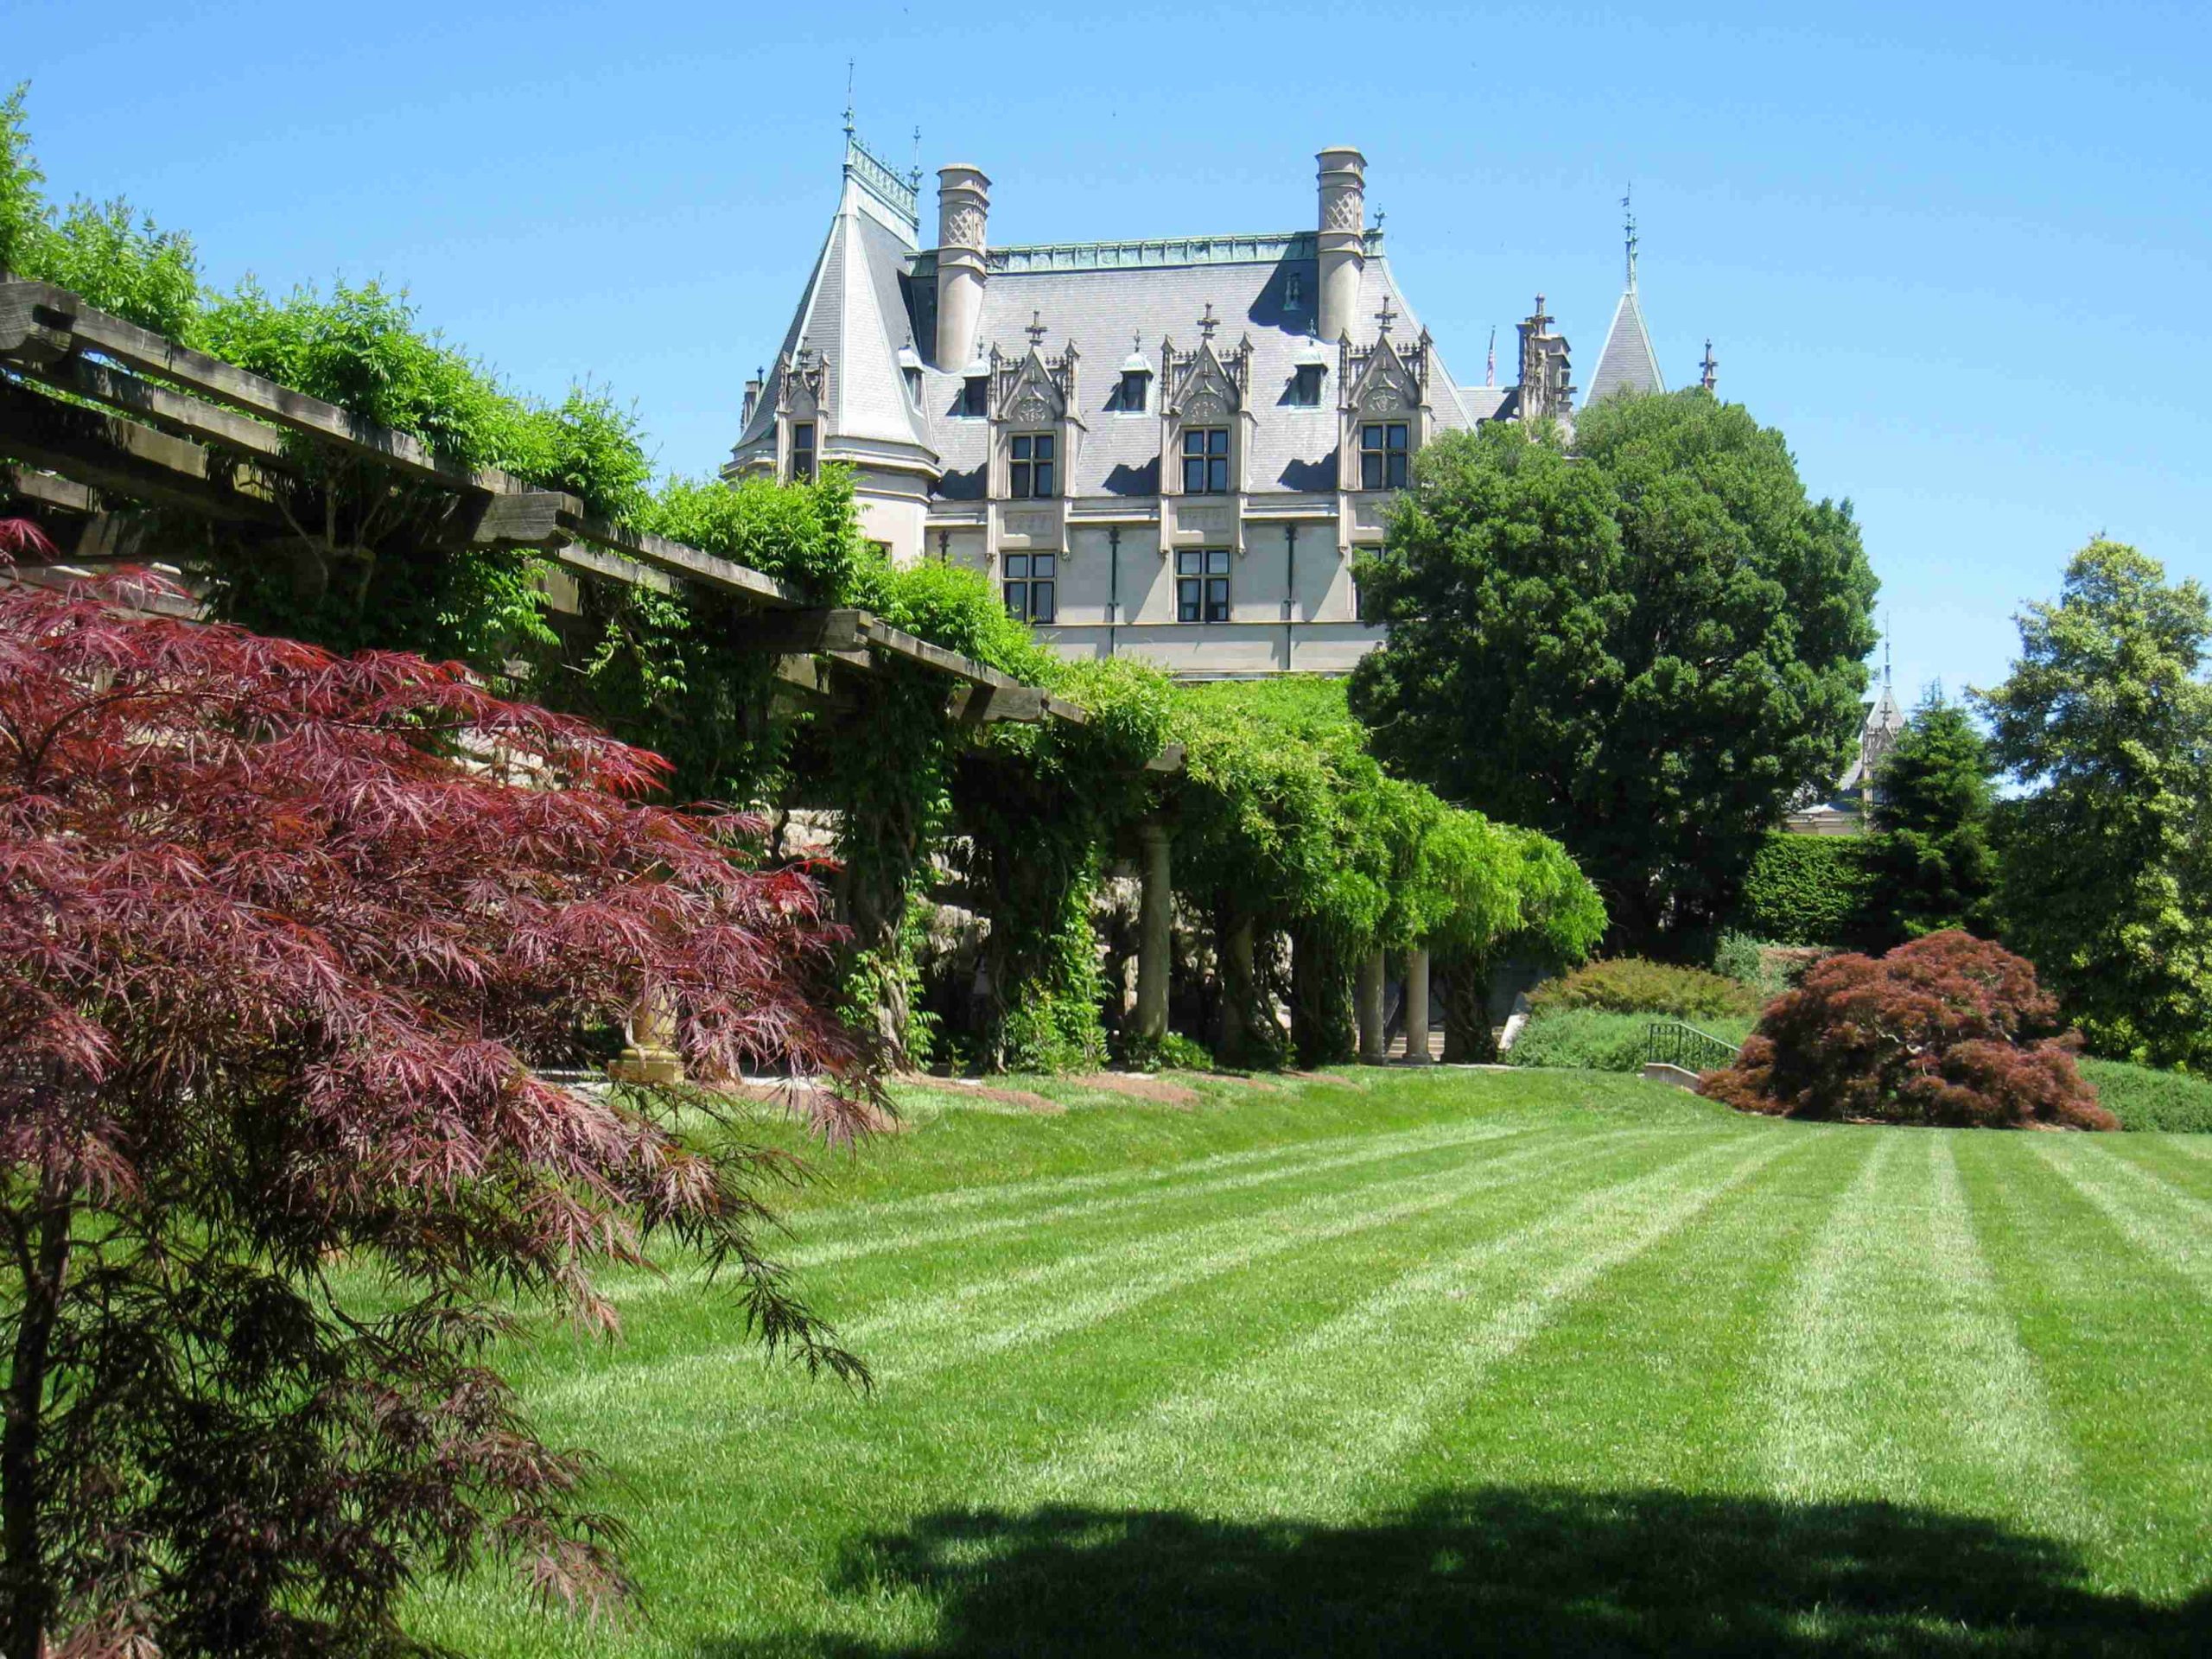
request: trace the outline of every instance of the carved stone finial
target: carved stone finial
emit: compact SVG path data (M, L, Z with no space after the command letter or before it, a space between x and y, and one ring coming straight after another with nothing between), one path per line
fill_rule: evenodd
M1024 328L1033 346L1039 346L1048 330L1041 322L1041 312L1033 308L1033 321Z
M1378 323L1378 334L1387 336L1394 321L1400 314L1394 309L1387 295L1381 308L1376 315Z
M1205 306L1204 314L1198 321L1198 326L1203 340L1210 341L1220 325L1219 321L1214 316L1212 305L1210 300Z

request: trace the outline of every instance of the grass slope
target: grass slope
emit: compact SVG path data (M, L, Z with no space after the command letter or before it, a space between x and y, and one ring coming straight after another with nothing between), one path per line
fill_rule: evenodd
M2195 1137L2000 1135L1811 1126L1738 1117L1669 1090L1589 1073L1394 1071L1270 1088L1210 1080L1181 1108L1045 1082L1065 1116L950 1091L908 1096L909 1132L880 1139L798 1198L787 1258L880 1377L867 1398L763 1363L720 1297L686 1274L619 1286L629 1335L613 1349L552 1334L508 1357L543 1426L607 1454L644 1599L632 1624L596 1630L539 1616L497 1577L423 1597L426 1634L480 1654L751 1656L1593 1653L1982 1654L2186 1651L2212 1643L2211 1162Z

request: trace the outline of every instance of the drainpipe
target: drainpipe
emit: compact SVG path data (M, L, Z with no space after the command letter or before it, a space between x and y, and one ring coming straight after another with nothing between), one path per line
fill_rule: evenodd
M1295 548L1298 525L1294 522L1285 524L1286 548L1286 595L1283 604L1283 616L1286 630L1285 671L1292 671L1294 645L1295 606Z
M1118 614L1118 550L1121 537L1120 526L1109 526L1109 594L1108 623L1108 655L1110 659L1116 655Z

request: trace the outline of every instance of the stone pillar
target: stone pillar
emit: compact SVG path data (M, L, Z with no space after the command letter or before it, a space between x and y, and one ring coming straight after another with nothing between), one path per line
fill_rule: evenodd
M1358 967L1355 989L1359 1062L1367 1065L1382 1065L1387 1059L1384 1029L1385 964L1383 952L1378 948L1364 955Z
M674 1084L684 1082L684 1065L677 1046L676 1023L672 1006L664 996L656 996L638 1003L626 1028L626 1046L620 1058L607 1067L610 1078L615 1082L646 1084Z
M1429 1063L1430 956L1427 947L1416 946L1407 952L1405 991L1406 1005L1407 1062L1423 1065Z
M1137 988L1134 1026L1135 1036L1143 1042L1156 1042L1166 1033L1169 981L1171 969L1173 897L1169 835L1164 825L1148 823L1140 826L1141 893L1140 907Z
M1318 152L1319 181L1317 335L1332 346L1345 335L1357 339L1360 294L1364 260L1363 191L1363 156L1354 147L1336 147Z
M976 354L986 277L987 219L990 180L978 168L964 163L940 168L938 250L936 277L937 295L936 366L944 372L960 373Z

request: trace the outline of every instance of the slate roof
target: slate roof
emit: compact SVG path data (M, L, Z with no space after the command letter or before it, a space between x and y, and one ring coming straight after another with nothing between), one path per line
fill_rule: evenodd
M904 294L903 271L914 247L910 235L893 226L866 193L849 181L805 290L779 349L779 359L807 345L830 364L822 424L836 436L927 448L926 425L906 396L898 355L914 340ZM740 450L771 438L779 393L778 373L774 370L739 443Z
M1257 419L1246 467L1253 493L1334 491L1339 396L1337 344L1313 339L1319 281L1311 232L1141 243L991 248L977 354L1026 355L1033 315L1045 329L1039 348L1050 358L1073 344L1079 353L1077 416L1083 425L1065 487L1073 496L1159 494L1161 339L1187 352L1200 343L1199 321L1209 305L1220 325L1212 342L1220 353L1250 338L1249 404ZM934 256L871 212L869 200L849 185L781 350L809 345L830 362L826 438L885 441L926 450L941 466L940 497L971 500L983 496L988 422L957 414L967 365L934 364ZM1393 340L1408 346L1420 337L1421 325L1372 234L1353 328L1354 345L1371 345L1387 299ZM1457 387L1432 341L1428 398L1438 429L1459 429L1499 413L1511 389ZM1154 376L1143 413L1121 413L1116 406L1122 368L1141 354ZM1326 365L1319 406L1290 404L1294 367L1319 347ZM774 369L736 453L770 444L779 387ZM919 408L908 398L899 353L911 344L922 364Z
M1596 366L1589 378L1583 404L1586 408L1605 397L1624 391L1640 393L1665 391L1664 383L1642 313L1636 288L1632 284L1624 291Z

